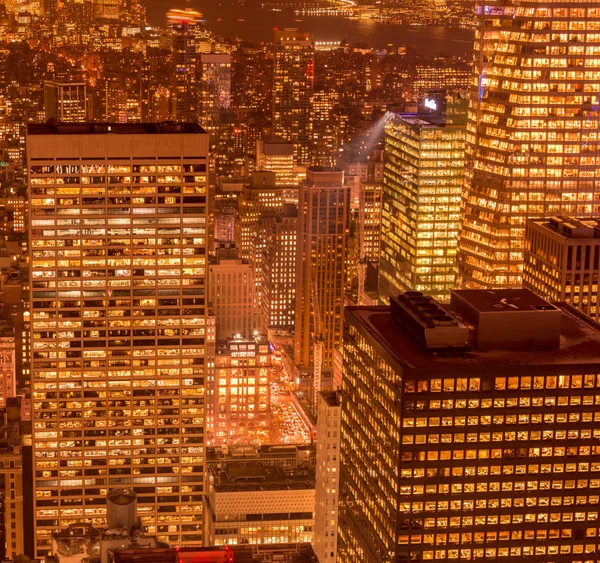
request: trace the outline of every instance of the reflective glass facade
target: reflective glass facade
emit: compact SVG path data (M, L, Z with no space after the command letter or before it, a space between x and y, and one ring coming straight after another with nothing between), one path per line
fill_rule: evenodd
M458 255L459 283L471 288L519 286L522 278L525 225L527 219L554 215L583 216L600 213L597 150L599 120L598 95L600 88L600 1L512 1L488 2L477 8L477 25L467 141L467 179L462 206L463 222Z

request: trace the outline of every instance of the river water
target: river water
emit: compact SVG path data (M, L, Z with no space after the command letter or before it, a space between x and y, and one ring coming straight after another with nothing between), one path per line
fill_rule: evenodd
M153 25L164 24L166 11L171 8L179 8L190 7L199 11L203 14L208 29L217 35L232 38L239 38L253 42L272 41L274 28L296 27L305 32L313 33L316 41L346 40L351 43L364 43L376 48L382 48L389 44L396 46L403 45L415 48L420 55L431 56L443 54L450 55L468 55L472 48L474 31L464 29L436 27L410 27L376 22L369 20L357 20L339 17L323 16L297 16L290 10L275 12L261 9L259 2L247 2L243 5L217 0L190 0L186 2L174 0L142 0L147 8L149 22Z

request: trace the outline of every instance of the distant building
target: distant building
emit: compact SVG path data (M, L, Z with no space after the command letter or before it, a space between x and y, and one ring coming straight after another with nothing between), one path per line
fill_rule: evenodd
M294 204L285 204L282 211L271 224L271 228L268 234L262 262L261 280L259 289L261 310L264 326L290 329L294 326L295 318L296 267L297 247L298 209Z
M277 175L275 181L278 186L297 186L299 182L294 156L294 147L291 142L281 139L273 139L269 140L258 140L256 146L256 171L264 170L273 172Z
M198 120L209 132L218 127L221 121L220 117L221 111L230 109L231 99L231 54L209 54L201 53L200 58L200 87L198 107L199 111Z
M253 268L247 261L240 258L238 250L234 249L218 249L215 262L208 267L208 299L216 320L217 339L225 339L239 334L245 337L251 337L260 327L257 295Z
M275 30L274 45L274 62L272 119L274 134L294 144L295 163L304 164L309 163L311 136L310 132L311 124L310 118L311 100L314 88L314 43L312 37L308 34L301 33L296 29Z
M87 100L86 91L87 87L85 82L72 82L44 81L44 101L45 115L46 119L55 119L62 122L85 122L87 118Z
M600 265L600 222L596 219L581 219L561 217L529 221L526 228L523 279L523 286L533 291L546 299L568 303L596 321L600 320L600 294L599 287Z
M447 108L443 114L436 113L404 114L393 114L386 125L385 165L383 187L380 250L380 293L384 298L402 291L417 290L441 300L449 300L450 292L455 286L456 256L460 226L460 210L464 173L464 154L467 102L457 96L431 100L431 108L445 102ZM462 108L462 115L455 109Z
M341 170L312 167L307 170L307 179L300 187L299 193L296 277L296 309L294 355L297 364L307 367L312 365L313 339L317 331L323 338L323 367L331 367L333 362L333 349L342 342L343 314L343 292L349 230L350 188L344 185L344 175Z
M273 376L270 345L262 336L244 338L236 337L217 347L215 361L215 371L214 382L207 383L207 407L209 414L209 420L207 426L207 445L222 445L268 443L270 436L270 413L271 383Z
M11 323L4 319L0 319L0 408L5 407L9 398L15 397L17 389L16 382L16 347L15 328Z
M4 560L23 554L25 550L24 537L24 495L23 484L22 431L20 398L10 398L5 401L5 406L0 409L0 557Z
M208 460L210 471L208 486L210 512L210 543L215 545L262 544L297 542L312 542L314 533L315 488L314 447L276 446L263 446L254 456L251 448L245 451L233 450L230 455L222 456L209 453Z
M595 397L600 391L600 326L568 305L554 305L527 290L459 290L452 293L449 308L415 291L391 299L391 307L351 307L346 309L342 411L338 557L339 563L393 563L415 561L457 561L556 562L564 560L583 561L597 558L596 535L600 489Z
M326 391L320 393L318 404L317 431L316 478L315 507L315 534L313 543L316 555L321 563L335 563L337 554L338 502L341 431L341 410L340 393L335 391Z

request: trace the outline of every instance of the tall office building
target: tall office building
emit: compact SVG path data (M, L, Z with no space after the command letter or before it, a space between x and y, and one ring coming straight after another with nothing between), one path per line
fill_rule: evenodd
M121 0L94 0L94 13L95 19L104 20L115 21L119 21L120 17L120 6Z
M172 41L171 48L175 65L175 91L174 110L175 118L182 122L193 122L197 121L198 103L198 97L196 77L197 65L196 43L195 30L199 24L201 17L200 13L188 8L184 10L170 10L167 14L167 19L172 29Z
M340 393L336 391L324 391L319 394L317 424L317 446L316 461L317 465L315 493L315 532L313 545L319 561L323 563L335 563L337 551L338 506L339 484L341 410Z
M240 334L246 337L251 337L255 331L260 330L261 324L259 313L254 269L248 261L240 258L238 249L217 249L215 263L210 264L208 270L209 281L208 288L208 297L216 322L216 333L218 339L225 339Z
M272 139L268 140L258 140L256 146L256 167L257 171L270 171L276 173L276 184L279 186L294 187L298 185L299 181L297 168L295 164L293 144L282 139Z
M200 88L198 109L199 113L198 118L201 125L210 131L218 127L221 121L220 117L221 111L230 109L231 100L231 54L200 54Z
M292 204L285 204L282 211L271 224L263 254L259 290L263 327L278 327L286 329L293 328L295 320L296 263L297 249L298 208Z
M522 280L523 252L526 219L554 216L584 216L600 214L600 191L599 172L595 154L600 116L597 105L600 80L597 70L598 61L600 13L598 2L509 0L505 2L489 2L477 7L477 25L467 138L466 182L462 205L463 219L458 251L458 281L463 287L491 288L520 286Z
M448 299L455 283L456 254L460 224L460 205L464 171L464 155L466 115L466 100L449 96L444 100L430 100L431 105L445 103L448 114L444 112L430 115L409 114L393 115L386 124L385 160L382 205L380 265L380 295L387 297L400 291L417 290L442 300Z
M44 81L44 106L46 119L54 118L59 121L68 122L85 122L87 117L86 82L72 82Z
M116 487L132 488L138 495L139 515L150 533L174 545L200 545L202 541L204 465L204 394L206 327L206 196L207 135L197 124L29 125L27 143L30 211L32 391L33 399L34 518L37 555L48 554L52 531L83 520L97 526L105 523L107 490Z
M546 299L568 303L595 320L600 321L599 283L600 269L600 226L597 220L556 217L547 220L530 220L526 226L524 261L523 285Z
M310 118L311 102L314 87L314 43L312 37L308 34L301 33L296 29L289 29L279 30L275 29L274 52L273 104L272 108L273 130L277 136L293 143L297 163L305 164L309 163L311 136L310 132L311 124Z
M598 557L598 502L600 491L596 397L600 388L600 330L598 325L567 305L555 306L526 290L454 290L448 309L415 291L393 298L391 307L358 307L346 309L347 335L344 352L338 554L339 562L384 563L418 561L491 561L552 563L597 561Z
M333 349L341 344L343 328L343 292L348 249L350 197L350 188L344 185L344 174L340 170L308 167L307 180L300 186L299 193L296 274L296 307L294 353L296 364L307 367L312 365L314 336L322 337L323 346L323 367L333 367Z

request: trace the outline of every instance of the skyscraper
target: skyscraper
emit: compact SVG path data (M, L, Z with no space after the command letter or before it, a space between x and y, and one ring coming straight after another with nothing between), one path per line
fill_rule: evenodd
M216 129L220 123L220 112L229 109L231 101L231 54L200 54L200 84L199 107L199 122L209 131Z
M167 19L172 26L172 43L171 47L175 64L175 92L174 113L177 120L184 122L195 122L197 118L198 97L197 93L196 74L197 67L196 40L194 31L200 20L201 14L191 9L184 10L170 10L167 15Z
M198 125L169 123L128 125L29 125L27 145L29 179L31 267L31 327L33 404L34 510L37 555L48 554L51 531L85 519L93 525L105 523L107 489L129 486L139 495L139 515L151 534L176 545L200 545L202 541L204 464L204 393L206 329L206 194L207 136Z
M286 186L291 187L299 185L298 179L297 168L294 161L294 148L291 143L282 139L271 139L267 140L258 140L256 146L256 167L257 171L273 171L276 175L276 184L279 186Z
M294 354L296 363L306 367L312 365L314 336L323 338L323 367L331 368L333 364L333 349L342 343L343 315L343 298L345 267L347 259L350 205L350 188L344 185L344 175L341 170L310 167L307 171L307 181L300 186L299 194L296 274L296 308Z
M317 430L317 444L316 461L317 465L315 495L315 532L313 545L320 562L329 563L336 561L337 541L339 481L341 408L339 391L324 391L319 394L318 405Z
M490 561L556 563L567 561L580 563L598 560L598 502L600 491L596 398L600 387L600 327L568 306L557 307L526 290L462 290L453 292L449 309L413 291L392 299L392 307L358 307L346 309L347 334L344 351L338 554L339 563L394 563L414 561Z
M527 219L553 216L583 216L600 213L600 187L596 148L598 138L600 77L597 72L598 61L600 13L598 2L555 1L542 3L535 0L513 1L489 2L477 7L477 25L467 140L466 184L462 205L463 221L458 250L459 283L464 287L489 288L521 285L525 224Z
M455 284L456 252L460 223L460 203L464 172L464 148L466 113L466 102L458 96L429 100L431 106L444 103L449 111L430 115L408 114L393 115L386 124L385 165L382 204L380 267L380 295L388 297L400 291L413 290L421 291L438 299L448 299Z
M59 121L70 122L85 122L87 117L86 82L70 82L44 81L44 104L46 119L54 118Z
M314 43L310 35L301 33L296 29L275 30L274 47L273 111L273 128L274 134L294 144L294 150L297 163L305 164L309 163L311 138L310 131L311 124L310 119L311 101L314 88Z
M277 327L290 329L294 326L296 301L295 297L296 285L297 232L298 224L298 211L296 206L292 204L285 204L282 211L271 223L263 253L260 284L259 285L260 305L264 327Z

